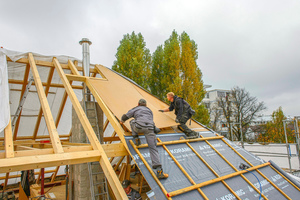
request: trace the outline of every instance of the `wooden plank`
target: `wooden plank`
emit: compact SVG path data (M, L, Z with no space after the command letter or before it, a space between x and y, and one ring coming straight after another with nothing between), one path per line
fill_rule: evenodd
M36 123L33 134L33 139L35 140L37 135L41 120L43 112L42 109L41 105L40 108ZM47 80L47 85L45 89L45 94L47 98L49 92L50 86L54 72L54 68L51 68L49 71L48 77Z
M72 152L56 154L39 155L29 156L24 157L20 158L16 157L7 159L0 159L0 173L5 173L14 171L18 171L34 169L50 167L64 165L69 165L82 163L99 161L100 157L100 151L96 150L89 150L91 151Z
M62 81L75 110L82 125L91 144L93 148L93 149L101 151L100 152L101 158L99 162L103 170L106 177L112 188L117 199L128 199L126 194L119 181L101 145L90 123L89 122L87 117L81 106L64 73L60 65L60 64L56 58L53 58L53 62L56 69Z
M22 84L22 89L19 102L20 102L22 98L26 88L28 81L28 79L30 68L29 64L27 64L26 67L24 74L24 76ZM22 109L19 114L18 118L14 127L14 133L13 140L16 140L19 126L21 114L22 114Z
M9 119L9 123L5 129L4 131L5 145L5 156L6 158L10 158L14 157L14 151L13 138L12 134L11 119Z
M12 84L22 84L25 82L21 80L9 79L9 83ZM50 86L51 87L64 88L63 84L51 83ZM83 89L83 86L77 85L72 85L72 88L75 89ZM42 82L43 87L44 86L47 86L47 83L46 82ZM35 83L32 83L32 85L35 85Z
M159 142L158 141L157 146L166 145L178 144L182 143L191 142L203 141L210 140L220 139L224 137L225 136L218 136L214 137L208 137L204 138L188 139L177 140L171 141ZM138 148L143 148L148 147L148 144L142 144L137 147Z
M62 153L63 151L60 139L55 125L54 122L50 107L45 94L40 77L38 72L37 69L32 53L29 53L28 56L32 73L34 78L34 82L35 82L39 98L42 108L44 115L45 120L50 138L53 145L54 152L57 153Z
M110 123L113 127L115 131L119 137L121 141L124 145L128 152L129 152L126 141L124 135L124 131L119 122L106 105L102 99L96 91L92 84L90 84L88 77L86 83L88 87L97 101L98 104L105 114Z

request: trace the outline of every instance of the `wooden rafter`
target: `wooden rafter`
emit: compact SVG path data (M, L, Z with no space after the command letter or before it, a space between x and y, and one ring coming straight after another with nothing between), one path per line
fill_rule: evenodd
M99 162L110 185L113 186L112 188L117 199L127 199L127 196L124 191L116 175L113 170L109 161L96 135L92 127L75 94L71 87L67 78L63 71L63 70L60 64L56 58L53 58L53 62L56 69L64 85L70 99L82 125L91 144L93 148L94 149L99 151L99 155L101 155L102 156Z
M33 139L35 140L37 135L41 120L43 112L42 111L42 107L40 107L39 113L37 119L35 127L33 134ZM50 86L54 72L54 68L50 68L50 69L47 80L47 85L45 89L45 94L47 98L48 95L48 91L49 93Z
M28 79L30 68L29 64L27 64L26 67L24 74L23 82L21 83L22 85L22 89L20 97L20 102L22 98L25 91L28 80ZM18 118L14 127L14 133L13 140L16 140L19 126L20 121L20 117L22 113L22 109L19 114Z
M60 105L59 110L57 114L56 121L55 123L58 128L58 126L63 112L67 99L68 96L66 90L63 95L63 97ZM75 66L71 60L68 60L68 66L73 74L76 75L80 75L80 74ZM70 85L72 85L72 82L74 81L70 81Z
M38 72L37 69L32 53L29 53L28 56L32 73L34 78L34 82L35 82L39 98L42 108L44 115L45 120L50 137L53 147L55 153L63 153L63 149L59 137L53 118L47 98Z

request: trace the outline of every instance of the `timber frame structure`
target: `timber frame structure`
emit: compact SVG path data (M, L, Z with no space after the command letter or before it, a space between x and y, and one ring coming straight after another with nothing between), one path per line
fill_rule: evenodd
M2 136L1 149L5 151L0 153L0 173L6 173L4 186L5 188L9 178L15 178L16 176L9 176L10 172L58 166L55 170L45 172L48 173L53 172L52 180L56 176L59 166L98 161L102 168L112 189L114 194L117 199L126 199L127 197L114 170L111 165L109 157L116 157L128 155L127 147L124 143L110 144L103 144L101 145L80 103L75 94L73 89L83 89L79 86L72 86L73 81L83 82L89 87L89 79L106 80L102 78L86 77L80 75L81 67L77 66L69 59L67 64L62 64L54 56L52 62L43 61L34 59L33 53L28 53L28 58L21 58L15 62L26 64L26 68L23 81L10 79L9 84L22 84L21 98L25 90L30 70L33 76L41 106L35 128L32 136L22 136L18 137L18 131L21 115L18 118L13 133L10 121L4 132L4 139ZM71 101L73 106L79 118L83 128L91 144L80 144L68 142L69 135L58 135L57 128L68 96ZM48 92L51 87L59 87L65 89L65 93L61 102L60 108L55 122L47 99ZM105 141L111 141L120 140L125 142L124 135L124 131L117 120L103 102L99 96L96 96L98 102L108 119L114 128L119 137L108 138L104 138ZM37 130L43 114L46 123L49 135L43 136L37 136ZM37 69L37 65L50 68L47 82L42 82L39 73ZM55 70L61 78L62 84L50 84ZM91 71L95 77L97 73L101 73L97 64ZM50 139L50 143L42 143L36 140ZM73 74L65 74L64 69L70 70ZM8 63L13 61L7 57ZM66 138L64 141L60 138Z
M176 128L175 115L159 113L157 108L161 109L167 105L124 77L117 81L108 82L121 76L101 65L94 65L90 70L92 77L81 76L82 68L75 59L67 59L61 63L57 57L51 57L51 61L40 60L38 55L29 53L13 61L8 55L7 62L21 63L24 68L24 80L9 78L9 84L21 85L21 99L27 86L30 73L33 77L37 95L40 103L40 107L31 136L17 135L21 132L19 128L22 115L19 114L13 129L10 121L4 131L4 137L0 138L1 145L0 160L0 172L7 175L0 178L4 181L5 188L9 179L17 177L17 175L10 175L11 172L57 166L55 170L47 171L52 174L51 180L53 182L60 166L91 162L99 162L109 183L111 189L116 199L128 199L120 183L120 176L128 176L130 172L124 168L130 168L130 155L136 163L149 185L156 187L156 194L162 194L159 199L181 199L188 193L196 192L198 199L208 199L213 198L211 193L206 190L210 186L220 188L220 184L230 194L231 198L242 199L240 190L235 189L230 180L239 180L248 186L256 196L260 194L262 198L267 199L269 194L263 194L257 187L253 180L246 176L252 171L263 178L264 183L272 188L273 194L280 195L284 198L291 199L300 192L300 187L268 162L261 161L243 150L239 149L226 139L193 120L189 126L200 134L200 138L190 140L183 137L181 132ZM136 103L141 96L145 98L154 114L155 125L163 131L157 137L157 146L166 158L168 164L176 167L187 181L186 186L178 185L177 189L170 189L170 184L157 179L144 153L148 145L144 143L138 147L132 142L129 123L120 124L118 120L123 112ZM103 138L106 144L101 144L94 131L82 107L74 90L82 90L83 86L74 82L82 83L88 87L107 119L103 126L104 132L110 123L114 131L111 136ZM72 128L68 134L58 132L58 128L68 97L91 144L74 143L68 141L72 134ZM174 148L179 146L185 151L192 152L193 161L200 163L203 171L209 172L210 176L197 177L198 169L194 172L187 168L183 162L176 157ZM55 118L47 98L51 88L58 88L65 89ZM213 161L206 159L210 156L204 154L201 148L207 149L223 163L221 168L229 168L225 173L215 167ZM133 98L132 102L125 102L121 111L115 106L118 101L121 94L123 98ZM43 117L47 128L49 135L39 135L38 132ZM105 94L121 86L126 89L131 88L130 95L127 91L118 90L120 94L113 94L108 98ZM237 164L232 162L233 156L236 160L244 162L249 166L248 170L239 170ZM43 82L37 66L48 69L47 80ZM117 176L115 171L127 155L127 164L122 165L121 175ZM116 157L121 157L114 169L110 162ZM290 191L286 190L277 180L281 180L288 184ZM273 176L263 174L267 169L276 175L277 181ZM59 76L59 82L52 83L52 79L55 73ZM166 141L166 137L172 138ZM50 141L45 143L45 139Z

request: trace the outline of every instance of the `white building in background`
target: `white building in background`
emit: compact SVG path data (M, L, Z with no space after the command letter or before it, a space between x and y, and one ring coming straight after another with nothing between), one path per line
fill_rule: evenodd
M219 133L223 135L227 135L229 130L228 126L227 128L227 123L224 115L223 114L222 108L219 107L217 103L217 98L219 97L223 97L227 96L230 91L230 90L219 89L215 89L213 90L208 90L205 97L202 101L202 104L204 104L208 110L210 114L210 126L211 128L215 127L214 130Z

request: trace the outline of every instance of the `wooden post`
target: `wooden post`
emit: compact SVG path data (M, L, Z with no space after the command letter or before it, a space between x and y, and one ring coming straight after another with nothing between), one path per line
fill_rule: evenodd
M14 157L14 151L13 138L12 134L11 119L9 119L9 123L5 129L4 132L5 148L5 156L6 158L10 158Z

